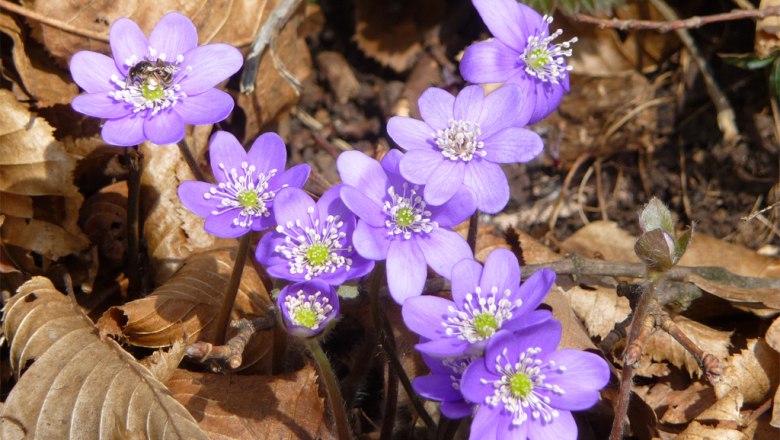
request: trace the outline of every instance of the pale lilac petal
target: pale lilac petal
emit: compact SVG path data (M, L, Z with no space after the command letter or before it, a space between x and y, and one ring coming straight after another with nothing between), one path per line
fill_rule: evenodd
M89 93L108 92L106 91L118 90L117 85L111 81L112 76L116 76L120 81L124 75L117 70L117 66L113 59L105 55L99 53L88 51L80 51L73 55L70 61L70 71L73 79L76 84Z
M514 0L473 0L474 5L483 21L494 36L517 51L522 52L527 44L527 39L542 22L541 15L529 7L518 3Z
M474 417L471 426L469 440L477 440L496 439L499 433L498 428L497 417L499 417L499 411L488 406L483 401ZM523 437L518 437L519 439Z
M512 423L512 417L509 412L503 411L498 420L498 435L496 440L513 440L521 438L525 440L527 437L528 423L524 423L520 425L516 426Z
M466 402L461 399L456 401L446 401L441 403L440 408L441 414L450 419L458 419L466 417L472 415L473 405Z
M225 238L236 238L250 231L248 226L241 226L234 224L234 220L237 219L241 209L235 208L217 215L211 215L207 216L204 225L204 230L209 233L218 237Z
M525 126L533 111L533 107L522 94L522 89L515 84L506 84L486 96L484 100L482 113L479 122L481 131L482 139L486 140L499 131L510 126L521 127Z
M98 92L96 93L89 93L76 96L71 103L72 108L80 113L90 116L107 119L113 119L122 118L129 115L133 112L134 106L120 101L116 101L105 92Z
M527 129L514 127L509 127L498 132L484 140L486 154L484 160L496 163L512 163L527 162L538 156L542 151L544 147L541 137L533 131Z
M473 168L460 161L455 162L448 160L442 162L436 167L426 183L424 190L424 196L426 201L433 205L440 205L445 203L452 198L464 183L464 175L468 174L468 168ZM504 178L505 183L507 178Z
M427 339L436 340L445 336L443 324L449 315L448 308L454 306L453 302L436 296L423 295L421 296L413 296L403 302L402 315L405 324L410 330Z
M191 50L184 54L184 60L182 64L182 72L179 84L183 92L189 95L199 94L215 86L230 77L240 69L243 63L243 58L240 52L234 47L227 44L208 44Z
M577 425L570 411L560 411L559 416L554 419L551 423L542 424L541 422L529 419L530 423L526 423L528 431L527 435L529 440L547 440L551 439L560 440L576 440L578 437L578 430Z
M174 62L177 57L196 47L198 42L197 30L191 20L182 14L173 12L167 14L160 20L152 31L149 38L149 42L152 48L156 50L159 56L165 54L165 61Z
M421 185L425 184L433 172L445 159L439 150L413 150L404 154L400 162L400 170L403 177L409 181L416 184Z
M300 221L303 226L309 226L311 222L309 221L310 215L309 210L313 210L313 215L317 215L315 202L302 189L289 187L279 191L274 200L274 216L278 224L283 226L289 221L293 222Z
M422 293L427 275L427 266L424 257L417 244L412 240L396 240L391 243L388 250L386 264L388 288L394 300L399 304L403 304L407 298L418 296Z
M415 345L415 348L422 353L438 357L455 357L463 355L469 348L469 344L466 342L454 337L442 337L441 339L437 339Z
M434 130L443 129L449 127L449 122L453 117L453 109L455 97L448 92L442 89L432 87L425 90L421 95L418 101L419 110L423 120Z
M191 125L197 125L212 124L224 120L230 113L234 106L233 98L227 93L223 91L214 89L210 89L200 94L186 97L179 100L176 105L172 107L175 112L179 114L184 122Z
M476 403L484 403L486 398L493 395L493 388L491 384L482 384L482 379L490 380L497 379L497 375L486 367L485 358L478 358L467 367L463 374L461 382L461 392L466 400Z
M300 188L303 187L308 179L311 169L308 164L300 164L292 167L285 171L280 175L276 176L269 181L269 188L276 191L285 186Z
M437 148L434 140L436 131L425 122L412 118L400 116L394 116L387 122L387 131L394 142L407 151L421 149L428 150Z
M213 197L205 198L203 194L208 194L210 190L214 185L205 182L193 181L185 181L179 185L177 193L182 204L188 209L199 216L204 217L210 216L212 212L216 209L219 204L221 199Z
M380 203L386 195L387 181L387 177L381 165L376 160L361 152L357 151L348 151L340 154L337 160L337 168L343 183L352 187L376 203Z
M518 59L520 53L496 39L476 43L466 48L460 64L460 73L466 81L475 84L502 83L506 81L514 75L521 69Z
M452 387L452 379L446 375L428 375L415 378L412 383L414 390L420 395L425 398L438 401L455 400L463 399L461 393Z
M512 332L527 331L531 331L532 328L542 324L553 318L552 313L548 310L541 309L528 312L518 312L517 309L513 313L513 317L509 320L504 322L501 327L504 330Z
M340 191L344 185L340 184L329 189L321 196L317 202L317 209L319 212L319 217L321 224L325 224L328 216L339 216L341 221L345 222L346 228L342 230L350 237L356 221L354 214L349 210L340 197Z
M113 56L116 66L123 76L127 75L129 68L137 62L146 58L149 54L149 42L139 26L132 20L125 18L120 18L110 27L109 38ZM127 63L132 60L136 60L131 64Z
M433 270L444 278L451 279L453 266L462 260L474 257L466 241L457 233L448 229L438 228L425 235L418 234L415 240L423 253L428 264Z
M354 279L363 277L369 274L375 268L375 262L365 258L354 252L347 256L352 259L352 264L349 270L350 271L338 270L334 276L334 282L330 282L331 285L339 285L350 279ZM339 273L343 274L343 278L336 278L335 276ZM327 282L327 277L321 276L322 280Z
M476 210L476 199L471 190L465 187L461 187L449 201L443 205L437 206L430 205L426 207L431 213L431 220L437 222L439 226L450 227L460 224L471 216Z
M283 173L287 159L287 152L284 142L278 134L271 132L263 134L256 139L247 153L247 162L255 166L257 170L268 176L269 172L275 169L277 173Z
M345 205L358 217L371 226L383 229L385 234L388 232L384 222L389 218L383 211L383 207L375 201L365 195L359 190L351 186L345 185L341 188L340 195Z
M528 121L529 126L543 119L555 111L561 101L564 94L564 90L562 84L556 85L540 81L535 78L531 77L522 69L515 75L507 80L507 83L514 83L519 85L522 89L522 93L528 101L528 105L533 106L533 111Z
M264 265L268 270L272 267L285 268L286 275L279 278L286 278L289 274L289 270L287 265L288 260L274 250L277 245L284 243L284 235L272 230L263 235L256 248L255 257L258 262Z
M454 104L453 115L454 120L462 120L472 122L479 123L482 118L484 90L480 85L466 86L462 91L457 94ZM487 117L502 117L499 113Z
M556 320L548 320L538 325L518 332L511 332L504 330L500 330L494 334L491 340L487 345L485 353L486 367L491 372L497 373L495 360L506 351L506 357L511 360L518 359L519 355L532 347L541 349L541 353L553 352L556 348L560 340L562 332L562 326L560 322Z
M550 369L545 373L547 377L545 383L561 386L565 393L561 395L554 393L544 393L551 398L550 404L555 408L569 410L583 410L592 407L599 399L599 391L609 382L610 370L605 360L598 356L588 352L576 350L558 350L542 356L544 362L555 361L555 369ZM560 367L565 367L564 373L556 369Z
M483 268L475 259L469 258L456 263L453 267L451 284L452 286L452 297L454 302L459 305L464 303L466 295L474 292L475 288L479 286L479 282Z
M476 198L477 209L485 213L494 214L499 212L505 207L509 200L509 188L506 176L499 165L475 158L469 164L466 168L462 183L467 187L472 190Z
M381 160L380 165L385 172L389 174L394 174L400 177L400 161L404 154L400 150L392 149L387 152Z
M542 302L549 292L556 279L555 272L550 269L542 269L521 283L520 288L515 291L512 300L516 298L521 298L523 303L516 313L521 315L536 309Z
M507 289L514 291L518 289L521 277L519 265L517 258L509 249L499 248L494 250L487 256L480 280L480 285L483 291L490 292L493 287L498 287L498 291L502 292Z
M158 145L163 145L176 143L185 137L185 124L181 117L175 112L171 110L164 110L153 116L147 116L144 122L144 133L150 141Z
M387 230L384 228L376 228L369 225L364 220L359 220L352 236L352 242L356 252L365 258L373 260L382 260L386 259L391 241L387 235Z
M101 132L101 136L106 143L118 146L134 146L143 142L147 139L144 133L144 118L139 114L133 114L123 118L107 120L104 124Z
M209 150L210 148L210 161L214 177L218 183L224 183L228 181L227 177L232 169L241 170L242 163L247 161L247 154L243 147L233 135L225 131L219 131L210 137Z

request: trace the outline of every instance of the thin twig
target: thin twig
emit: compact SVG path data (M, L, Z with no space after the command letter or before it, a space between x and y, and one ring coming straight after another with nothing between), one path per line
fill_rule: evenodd
M272 308L268 315L252 321L245 319L231 322L231 327L237 329L237 333L224 345L214 345L210 343L202 341L195 342L186 348L186 352L187 356L198 359L199 362L204 363L211 361L216 361L220 363L226 363L232 370L237 368L243 363L243 353L248 343L256 332L272 328L275 324L275 316Z
M698 28L705 25L718 22L739 20L746 19L761 19L771 16L780 15L780 7L776 6L765 8L764 9L734 10L729 12L716 14L705 16L696 16L685 19L672 18L666 17L667 21L638 20L630 19L604 18L596 17L585 14L575 14L575 20L582 22L596 25L602 28L615 28L621 30L654 30L663 33L683 29Z
M251 233L247 233L240 238L236 257L227 289L216 324L216 331L215 342L219 345L224 344L226 335L227 327L230 316L240 284L249 248Z
M109 37L107 32L97 32L91 31L82 27L72 25L56 18L39 13L24 7L5 0L0 0L0 9L5 9L9 11L33 20L53 27L68 33L88 38L107 43L109 42Z
M141 172L143 157L137 146L127 148L125 152L127 161L128 171L127 183L128 187L127 210L127 246L125 259L126 271L129 283L128 292L128 296L133 297L141 293L142 286L139 255L140 251L140 223L139 219L140 203Z

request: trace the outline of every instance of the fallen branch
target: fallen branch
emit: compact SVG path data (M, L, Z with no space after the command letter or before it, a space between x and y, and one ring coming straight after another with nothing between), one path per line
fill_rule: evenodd
M631 19L604 18L596 17L585 14L575 14L574 18L580 22L597 25L601 28L613 28L621 30L652 30L664 33L680 29L698 28L702 26L718 22L739 20L746 19L760 19L771 16L780 15L780 6L774 6L762 9L742 10L734 10L729 12L704 16L696 16L685 19L678 19L667 21L637 20Z

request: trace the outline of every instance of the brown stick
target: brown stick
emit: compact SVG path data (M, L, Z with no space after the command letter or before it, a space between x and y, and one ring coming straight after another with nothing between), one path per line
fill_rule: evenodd
M81 27L75 26L50 16L44 15L24 7L5 0L0 0L0 9L4 9L30 19L53 27L72 34L96 40L107 43L109 42L109 37L107 33L101 33L88 30Z
M234 265L219 315L216 324L216 331L215 342L220 345L225 343L225 337L230 316L240 284L249 248L251 233L249 232L239 239L239 244Z
M242 319L231 323L231 327L235 328L238 330L236 335L229 340L225 345L214 345L207 342L199 341L192 344L186 348L186 352L187 356L198 359L202 363L209 361L217 361L220 363L226 363L232 369L238 368L243 361L243 352L246 346L256 332L261 330L265 330L271 328L275 325L275 318L273 314L272 309L267 316L259 318L253 321Z
M142 285L139 254L140 250L140 190L141 170L143 158L137 146L127 148L125 152L127 161L128 171L127 183L128 187L127 210L127 246L125 258L126 272L129 281L128 296L133 297L141 293Z
M622 30L653 30L664 33L680 29L698 28L705 25L718 22L748 19L761 19L770 16L780 15L780 6L774 6L763 9L743 10L734 10L726 13L722 13L705 16L696 16L685 19L666 21L636 20L631 19L625 20L614 18L604 18L596 17L584 14L575 14L575 19L580 22L597 25L601 28L614 28Z

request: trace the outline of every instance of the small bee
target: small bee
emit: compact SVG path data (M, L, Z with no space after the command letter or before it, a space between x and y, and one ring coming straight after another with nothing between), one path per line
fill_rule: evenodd
M163 87L167 87L171 85L173 81L173 74L178 71L178 67L158 59L154 62L144 60L137 63L130 68L127 77L127 83L136 85L143 83L150 78L154 80L159 85Z

